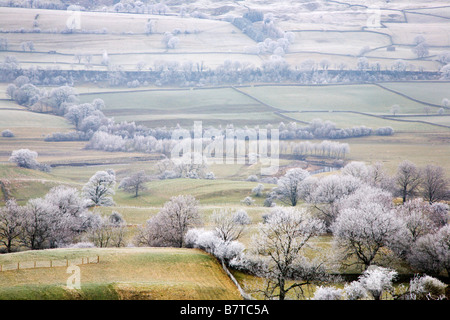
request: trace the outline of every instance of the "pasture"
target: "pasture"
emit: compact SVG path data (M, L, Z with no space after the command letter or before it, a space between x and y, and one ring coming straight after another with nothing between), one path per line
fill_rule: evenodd
M97 264L80 265L81 285L81 290L72 291L66 287L68 275L65 267L44 268L3 271L0 278L0 300L45 300L84 299L93 300L116 299L189 300L232 300L241 299L239 292L216 259L209 255L198 250L189 249L157 248L128 248L116 249L104 248L102 249L65 249L34 251L23 252L0 256L0 264L15 263L22 261L72 260L80 257L99 256L101 261Z

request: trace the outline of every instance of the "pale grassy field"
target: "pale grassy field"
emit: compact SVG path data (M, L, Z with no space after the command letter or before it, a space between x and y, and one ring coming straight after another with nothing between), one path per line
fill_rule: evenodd
M0 264L21 261L43 261L63 259L74 259L85 257L100 256L99 264L80 265L80 275L81 289L75 292L66 289L68 275L65 267L27 269L1 272L0 280L0 299L27 299L31 300L52 299L112 299L124 300L131 299L176 300L184 299L193 300L215 300L220 299L230 300L241 299L239 293L231 280L225 273L216 259L200 250L186 249L162 248L117 248L115 249L62 249L30 251L0 256Z
M387 88L401 93L425 103L433 103L431 104L441 105L444 98L450 99L450 82L446 82L416 82L412 83L404 82L397 82L383 83L382 85Z
M106 107L103 111L108 116L114 117L118 121L132 121L152 127L165 126L173 127L179 124L185 127L192 127L195 121L202 121L203 125L223 125L232 124L241 126L274 123L279 123L283 119L272 112L273 110L242 94L230 88L214 89L199 90L145 91L138 91L120 94L114 93L96 93L80 96L81 101L91 101L96 98L100 98L105 101Z
M300 112L296 113L288 113L289 116L300 121L304 121L308 122L315 119L319 119L332 121L340 128L348 128L356 126L364 125L375 130L378 128L388 126L393 128L396 133L400 133L405 132L414 134L418 134L424 132L437 132L450 133L450 128L448 129L428 124L417 122L418 121L425 121L427 122L448 125L448 117L429 116L417 117L401 117L383 118L366 115L342 112L343 113L333 112ZM408 120L409 122L399 120Z
M342 85L320 86L260 86L241 88L247 93L272 106L288 111L347 111L366 112L379 115L387 115L391 114L391 107L396 104L400 106L400 113L410 114L423 113L423 105L392 93L373 85L367 84L361 85Z
M183 18L168 16L138 15L97 12L85 12L77 13L77 18L80 24L80 28L89 33L60 34L66 27L66 23L73 13L66 11L8 8L0 8L0 29L7 30L31 29L36 15L42 33L3 33L1 37L8 41L9 50L19 51L14 53L17 59L26 66L57 67L62 69L79 70L85 69L85 60L80 65L74 55L79 53L92 55L91 68L106 71L106 67L101 65L102 55L106 51L109 56L111 65L120 65L127 70L135 70L137 62L146 62L147 68L152 67L160 60L182 62L203 63L210 68L215 68L226 60L236 60L258 65L263 61L257 56L244 54L244 47L255 45L254 41L250 39L228 22L205 19ZM179 30L180 45L175 49L167 50L162 41L164 32L171 32L175 30ZM26 41L33 41L36 52L21 52L21 43ZM153 23L153 34L145 35L145 25L149 18ZM0 59L11 54L7 52L0 52ZM46 54L54 50L58 54Z

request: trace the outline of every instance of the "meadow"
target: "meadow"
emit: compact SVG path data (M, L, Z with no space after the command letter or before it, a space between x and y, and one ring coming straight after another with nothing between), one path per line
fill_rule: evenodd
M82 285L81 290L71 290L66 287L67 279L66 267L27 269L16 271L2 271L0 279L0 300L63 300L67 299L88 300L146 299L159 300L234 300L241 299L240 294L230 279L225 273L216 259L205 253L198 250L154 248L104 248L102 249L61 249L23 252L0 256L0 264L15 263L22 261L40 261L74 259L85 257L99 256L100 263L80 265L80 270Z

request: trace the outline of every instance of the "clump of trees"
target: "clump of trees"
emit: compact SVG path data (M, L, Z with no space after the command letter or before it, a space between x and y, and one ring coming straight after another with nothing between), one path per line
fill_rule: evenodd
M109 206L113 204L112 196L114 193L115 175L112 170L96 172L81 190L69 186L61 185L51 188L43 197L30 199L23 205L19 205L15 199L7 200L4 207L0 208L0 243L6 252L11 252L26 249L36 250L50 248L77 246L77 244L101 247L124 246L126 242L127 225L120 213L114 211L108 216L103 216L94 209L90 210L93 206Z

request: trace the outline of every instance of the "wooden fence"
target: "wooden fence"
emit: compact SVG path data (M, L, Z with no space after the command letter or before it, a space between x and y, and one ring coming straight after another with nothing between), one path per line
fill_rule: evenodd
M27 269L46 268L63 267L67 267L71 265L77 265L96 264L100 262L99 255L94 257L83 257L72 259L47 260L25 261L12 262L0 264L0 272L6 271Z

